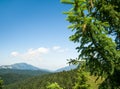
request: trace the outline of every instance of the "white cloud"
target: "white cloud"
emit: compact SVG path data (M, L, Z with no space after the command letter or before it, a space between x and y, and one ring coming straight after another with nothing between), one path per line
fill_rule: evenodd
M13 51L15 52L11 52L11 56L18 56L19 54L20 53Z
M63 48L59 46L54 46L52 49L57 52L63 53L64 52L68 51L68 48Z
M40 47L41 48L33 49L34 48L28 49L28 50L27 54L32 55L45 54L49 52L49 49L48 48Z
M40 47L42 48L38 48L37 51L40 53L48 53L49 49L48 48Z
M12 62L14 61L15 63L18 62L18 63L20 62L24 62L34 65L39 66L41 69L41 67L43 68L52 69L52 70L57 68L64 63L66 63L66 59L69 58L68 51L70 51L66 48L63 48L59 46L54 46L50 48L42 47L38 48L34 49L36 48L31 48L27 50L24 52L15 51L11 52L11 60L8 61L14 60ZM63 61L63 62L61 61L62 59ZM59 65L57 64L58 62L59 64Z
M40 59L42 55L48 53L49 51L49 49L44 47L39 47L41 48L33 49L34 48L27 49L29 50L24 53L14 52L16 51L12 52L11 51L11 56L14 57L16 57L20 59L28 60L35 59L33 60L37 59L42 60Z
M54 45L53 50L58 50L62 47L58 46L55 46Z

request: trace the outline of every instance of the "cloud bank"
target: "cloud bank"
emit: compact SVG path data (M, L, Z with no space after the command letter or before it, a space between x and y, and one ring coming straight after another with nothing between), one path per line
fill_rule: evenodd
M16 51L11 52L11 54L9 54L13 57L16 57L20 59L28 60L33 59L40 59L40 56L44 54L47 54L49 51L49 49L44 47L42 47L35 49L31 48L29 49L24 53L20 53Z
M25 51L23 50L25 52L13 51L10 53L10 56L14 61L19 63L20 62L24 62L34 65L41 67L39 68L43 67L41 68L46 68L47 66L47 69L51 69L55 68L54 69L56 68L60 65L64 65L63 64L62 60L66 61L67 56L68 54L68 50L69 52L68 48L63 48L59 46L55 46L47 48L45 47L41 47L34 49L35 48L31 48ZM59 63L59 65L58 64L56 63Z

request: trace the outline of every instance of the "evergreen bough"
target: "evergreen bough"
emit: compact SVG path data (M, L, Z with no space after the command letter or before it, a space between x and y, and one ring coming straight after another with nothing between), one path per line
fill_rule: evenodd
M55 82L55 83L48 84L46 88L49 89L64 89L62 88L58 85L59 84Z
M3 89L3 80L0 79L0 89Z
M119 89L120 87L120 43L120 0L61 0L62 3L68 4L72 5L72 8L68 11L63 13L67 15L67 22L68 20L71 24L68 28L75 32L71 37L70 35L70 40L76 43L79 43L79 46L75 49L77 49L79 53L78 60L85 59L86 61L86 67L89 68L91 74L93 75L100 76L105 78L105 81L101 84L99 88L102 89Z

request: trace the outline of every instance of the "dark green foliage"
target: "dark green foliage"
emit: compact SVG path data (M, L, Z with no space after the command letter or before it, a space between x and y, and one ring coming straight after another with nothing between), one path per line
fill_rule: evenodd
M77 81L74 87L72 88L75 89L91 89L90 86L90 84L87 84L88 79L87 76L88 78L87 72L86 72L81 69L79 69L77 73Z
M11 69L13 70L9 69L0 69L0 76L4 81L4 85L6 85L17 82L22 81L28 78L30 78L34 76L39 76L37 75L41 76L40 75L51 73L47 71L33 70L17 70Z
M72 24L68 27L73 31L75 32L71 37L70 35L70 40L76 43L78 43L81 45L76 48L78 50L79 54L78 60L79 59L86 59L86 67L90 69L91 74L104 77L106 78L102 85L101 86L106 88L103 89L112 89L116 87L120 87L120 82L119 84L118 80L120 77L120 76L116 76L114 75L119 75L120 71L118 67L120 66L120 51L119 53L120 47L120 0L62 0L63 3L71 4L72 5L72 9L70 9L70 11L64 13L67 15L67 20ZM113 37L115 38L110 38ZM110 82L112 81L113 83Z
M99 89L120 89L120 76L119 78L120 74L120 67L119 69L115 69L114 73L110 76L107 77L104 82L100 85ZM116 82L117 82L117 83L116 84ZM108 86L108 84L109 84L109 85Z
M117 50L120 50L120 0L109 0L111 1L105 0L97 0L99 1L94 3L96 3L95 6L96 7L97 7L92 15L96 18L103 22L108 22L109 23L109 27L105 28L109 33L110 35L114 35L116 44L117 44Z
M64 89L62 88L55 82L56 83L48 84L46 88L49 89Z
M42 76L38 76L25 80L18 83L11 84L4 87L4 89L46 89L46 85L47 87L49 83L51 84L56 82L56 83L60 84L58 85L64 89L73 89L71 88L75 85L76 79L75 80L76 72L74 71L67 71L69 72L64 71L62 72L51 74L44 75Z
M21 74L11 73L8 73L6 74L1 75L0 73L0 77L4 80L4 85L6 85L20 81L21 81L28 78L32 77L32 75L27 75L23 74L25 75Z
M50 73L49 71L39 70L23 70L9 69L0 69L0 74L4 74L13 73L17 74L30 75L34 76L38 75L42 74L40 75Z
M94 82L96 78L97 77L92 76L92 78L89 74L89 72L81 71L78 72L77 70L73 70L69 71L65 71L56 73L41 75L43 76L35 76L28 79L23 80L16 83L12 83L8 85L5 85L3 89L47 89L47 86L51 86L48 88L60 87L58 88L69 89L77 89L75 88L79 89L79 87L81 87L81 89L85 88L90 89L86 87L90 87L89 84L94 87L90 88L92 89L96 89L98 88L98 84L97 86L98 83L99 84L103 81L99 80L99 82L97 82L97 84L96 85L95 82ZM78 84L79 86L77 86Z
M3 79L2 81L0 77L0 89L3 89Z

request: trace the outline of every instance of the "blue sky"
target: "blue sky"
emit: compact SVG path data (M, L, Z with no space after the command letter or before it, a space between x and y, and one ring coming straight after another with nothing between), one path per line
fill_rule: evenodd
M76 58L77 57L77 53L75 49L76 45L72 42L69 41L69 37L72 33L71 31L66 28L69 24L65 19L66 17L62 12L69 10L70 6L66 5L60 3L60 0L0 0L0 65L6 64L12 64L20 62L25 62L36 66L42 68L53 70L65 66L67 62L66 59L72 58Z

